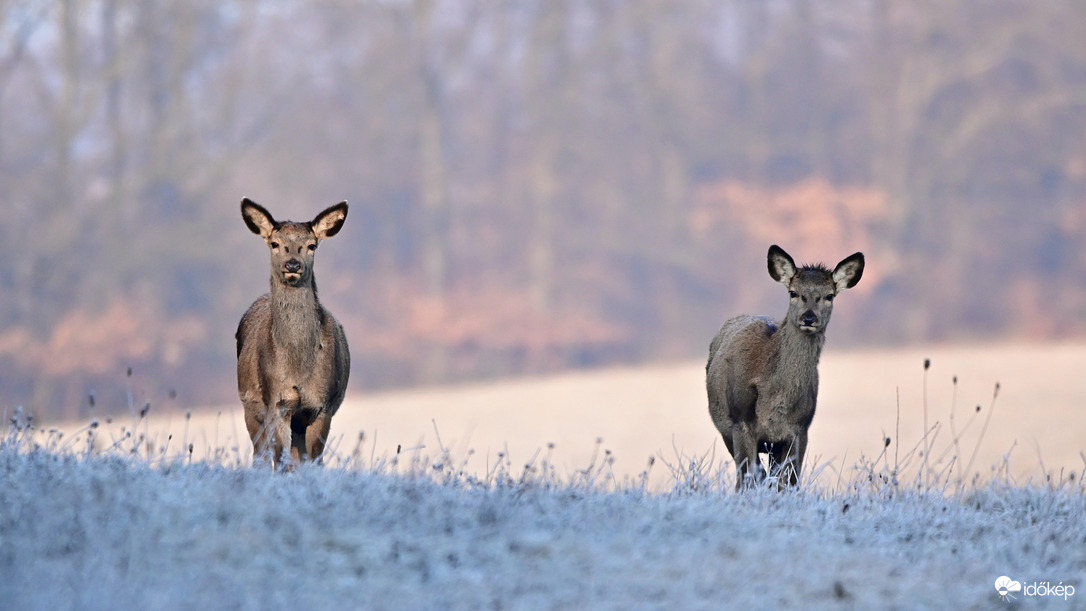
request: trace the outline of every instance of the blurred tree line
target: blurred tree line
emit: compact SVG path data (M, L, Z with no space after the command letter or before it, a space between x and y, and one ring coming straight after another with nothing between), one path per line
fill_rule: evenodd
M0 0L0 229L7 252L0 269L0 405L24 405L55 416L85 414L93 393L99 406L177 398L183 404L233 402L233 331L242 311L267 287L267 253L240 221L237 201L249 195L281 218L304 220L344 197L353 205L343 233L322 247L317 273L323 300L345 325L353 349L355 390L626 362L701 356L721 320L743 310L782 314L783 297L764 272L764 250L775 241L801 259L836 260L863 249L870 263L863 282L842 302L832 341L841 345L980 338L1066 338L1086 330L1086 3L1003 0L888 1L736 0L317 0Z

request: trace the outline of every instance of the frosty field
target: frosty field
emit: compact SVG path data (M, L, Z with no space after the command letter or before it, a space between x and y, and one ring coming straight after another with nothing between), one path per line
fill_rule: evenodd
M1086 607L1086 504L1082 378L1074 375L1086 358L1081 345L826 354L806 482L799 492L733 494L732 467L707 418L697 364L613 370L543 379L352 398L337 418L328 463L281 475L251 468L237 407L185 416L163 415L85 428L81 425L31 426L15 413L15 426L0 436L0 600L11 609L263 609L712 609L763 606L844 609L1073 609ZM1023 587L1002 599L993 584L1004 575ZM930 434L924 443L922 417L926 404ZM925 379L922 358L933 359Z
M935 491L910 492L860 483L857 490L830 495L761 491L739 496L723 491L718 481L692 479L665 494L652 495L636 489L601 491L595 485L497 478L486 485L457 476L444 483L419 473L401 475L311 467L287 475L201 464L150 467L143 459L104 456L87 459L5 447L0 454L0 597L9 609L715 609L768 604L783 608L914 609L1080 608L1086 563L1086 497L1079 482L1044 489L993 485L947 498ZM1046 582L1080 590L1067 598L1049 596L1000 601L993 584L1002 575L1023 583Z

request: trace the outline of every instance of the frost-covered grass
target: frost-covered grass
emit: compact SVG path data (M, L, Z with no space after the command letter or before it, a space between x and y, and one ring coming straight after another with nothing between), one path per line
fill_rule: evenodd
M0 448L0 607L17 609L713 609L741 607L899 609L1083 608L1086 597L1086 497L1080 473L1020 485L998 476L984 483L949 482L942 467L902 485L886 456L858 462L848 473L825 463L806 475L817 484L781 494L767 489L734 494L731 464L681 454L656 466L670 471L673 485L663 493L649 493L641 480L619 482L609 475L610 456L602 452L584 471L559 477L544 450L523 466L498 455L482 476L471 475L446 451L404 450L398 455L373 459L361 451L282 474L247 467L229 451L202 463L148 451L136 435L94 444L95 427L66 440L56 432L38 431L18 413ZM1079 589L1073 596L999 598L993 583L1004 574L1023 583L1045 582Z

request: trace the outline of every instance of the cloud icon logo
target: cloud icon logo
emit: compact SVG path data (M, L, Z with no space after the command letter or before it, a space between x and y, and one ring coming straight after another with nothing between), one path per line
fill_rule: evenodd
M995 587L999 595L1005 600L1009 598L1014 598L1013 593L1020 592L1022 589L1021 583L1013 580L1006 576L1001 576L995 580Z

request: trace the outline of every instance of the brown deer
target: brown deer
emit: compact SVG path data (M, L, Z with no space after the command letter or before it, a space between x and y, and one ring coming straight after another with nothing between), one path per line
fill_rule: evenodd
M788 289L790 302L784 320L779 322L763 316L740 315L725 322L711 344L706 371L706 382L710 414L736 464L737 472L736 490L762 482L766 475L758 453L767 453L771 476L777 477L777 488L797 486L807 445L807 433L815 412L818 387L818 364L835 295L858 284L864 268L864 255L858 252L844 259L831 271L822 265L808 265L798 269L790 256L777 245L772 245L767 254L769 275Z
M327 208L309 222L276 221L265 208L246 198L241 203L242 217L250 230L264 239L271 251L271 291L256 300L241 319L236 333L238 392L243 405L246 425L254 446L254 462L270 458L275 469L286 456L288 469L306 459L319 459L327 441L331 420L344 399L350 368L349 351L343 328L318 300L313 268L316 249L320 241L338 234L349 210L346 201Z

